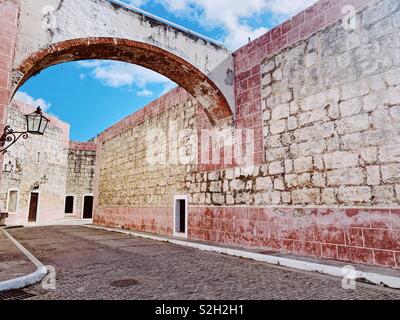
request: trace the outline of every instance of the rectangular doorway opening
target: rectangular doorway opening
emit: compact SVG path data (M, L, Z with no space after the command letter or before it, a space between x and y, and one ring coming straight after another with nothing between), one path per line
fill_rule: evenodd
M30 198L29 213L28 222L36 222L37 220L38 207L39 197L39 193L35 192L32 192Z
M94 197L91 195L85 195L83 198L83 219L92 219L93 217L93 209Z
M68 215L69 214L73 214L74 208L74 196L67 196L65 200L65 211L64 213Z
M175 197L174 206L174 235L176 236L183 237L187 237L188 233L188 197L186 196L177 196Z

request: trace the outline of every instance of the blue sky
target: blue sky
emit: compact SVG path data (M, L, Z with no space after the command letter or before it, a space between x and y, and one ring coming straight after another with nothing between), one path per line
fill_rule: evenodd
M71 124L71 139L81 141L87 141L126 116L136 111L160 96L175 86L170 80L149 70L133 65L118 62L102 61L85 61L60 64L42 71L39 75L27 81L20 89L16 96L20 100L37 105L41 105L48 112ZM170 0L123 0L125 2L223 43L231 50L235 50L247 42L248 37L255 38L274 26L316 1L312 0Z

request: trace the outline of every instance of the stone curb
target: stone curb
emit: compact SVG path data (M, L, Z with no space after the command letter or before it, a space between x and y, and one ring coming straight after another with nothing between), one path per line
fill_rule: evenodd
M296 269L304 271L313 272L343 278L346 276L347 272L345 273L343 268L335 266L281 257L257 253L238 249L234 249L221 247L174 239L165 238L148 234L144 234L132 231L118 229L91 225L85 225L84 227L120 233L146 239L169 243L211 252L249 259L270 264L287 267L292 269ZM400 289L400 277L389 276L377 273L367 272L355 270L354 277L356 281L365 283L365 282L394 289Z
M8 233L5 229L1 229L10 241L15 244L18 249L37 267L36 271L28 275L12 279L0 282L0 291L12 290L13 289L18 289L40 282L46 275L48 271L46 267L23 246Z

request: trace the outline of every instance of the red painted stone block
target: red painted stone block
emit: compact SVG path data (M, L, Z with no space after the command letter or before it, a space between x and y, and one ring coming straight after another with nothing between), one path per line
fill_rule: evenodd
M258 64L252 67L252 75L260 74L261 68L260 64Z
M395 252L395 256L396 268L400 269L400 252Z
M374 250L373 252L374 254L375 264L382 266L389 267L394 267L396 266L395 257L395 253L392 251L386 251L378 250Z
M322 0L318 2L318 12L321 13L325 12L326 11L332 7L333 7L338 4L338 1L336 0Z
M17 31L17 27L15 23L12 23L4 20L0 22L1 26L0 31L0 36L8 39L13 40L15 36Z
M244 80L237 83L236 88L236 93L239 94L249 89L248 83L248 79L244 79Z
M390 210L386 209L372 209L370 210L370 214L371 224L372 228L391 229L391 215Z
M247 103L252 101L252 92L250 89L239 94L237 98L237 104L239 105L243 105L241 104Z
M0 71L0 88L7 89L9 85L8 82L8 73L4 71Z
M248 79L248 82L249 88L254 88L252 87L260 86L261 82L261 75L259 74L257 74L253 76Z
M11 57L13 46L13 40L0 36L0 54L2 54L6 56Z
M317 17L318 13L318 3L315 4L308 8L304 11L305 17L305 21L307 22Z
M292 30L287 34L288 42L289 45L294 43L300 40L300 32L299 28L297 28Z
M271 248L274 249L278 250L281 248L282 242L282 241L273 237L260 237L259 239L259 243L261 247Z
M325 26L325 15L321 15L317 17L300 27L300 37L303 38L310 35Z
M0 105L7 105L9 101L9 99L10 91L8 89L4 88L0 88Z
M271 39L274 40L280 37L281 37L282 33L282 25L280 25L276 27L270 31L271 35Z
M334 227L321 227L317 226L315 232L315 240L322 243L333 244L339 244L344 245L345 243L345 234L343 229Z
M321 256L322 252L322 247L321 243L311 242L306 242L294 241L293 253L294 252L300 254L302 254L314 256Z
M260 113L261 111L261 101L257 100L258 101L254 101L250 103L249 102L248 108L247 115L250 115L256 113Z
M277 52L281 49L285 47L287 44L287 35L284 35L274 40L267 45L267 51L269 55Z
M377 229L364 229L363 231L365 247L377 249L393 250L400 251L400 231L389 230Z
M350 228L345 230L346 240L346 245L349 246L363 247L364 246L363 241L363 233L361 228Z
M373 264L374 262L373 251L369 249L350 247L338 246L338 260L348 261L356 263L362 263Z
M295 241L287 239L285 239L280 241L280 246L281 250L288 252L293 252L295 249Z
M355 7L357 9L369 3L370 3L375 0L344 0L342 3L342 7L344 6L351 5Z
M325 14L326 16L326 23L329 24L329 23L334 22L341 18L342 15L341 10L342 6L338 5L336 6L331 8L327 10Z
M8 72L10 70L11 62L10 57L0 53L0 70Z
M269 32L265 33L267 34L262 35L259 39L259 44L260 46L264 46L265 45L271 41L271 33Z
M345 217L342 219L345 220L345 225L348 227L356 227L371 228L371 222L370 213L368 209L346 209L345 212Z
M321 257L327 258L330 259L338 259L337 247L336 245L322 244L322 248Z
M260 86L257 86L252 89L252 100L250 101L261 100L261 90Z
M350 252L351 260L349 260L356 263L360 263L373 264L374 262L373 254L372 250L365 249L359 248L349 248Z
M254 161L256 165L260 164L265 163L265 156L264 152L258 152L256 153L255 153L254 157Z
M392 209L391 212L391 229L396 230L400 230L400 210L398 209Z

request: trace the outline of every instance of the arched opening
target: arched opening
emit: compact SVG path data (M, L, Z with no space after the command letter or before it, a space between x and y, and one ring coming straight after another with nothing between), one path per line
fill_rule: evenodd
M152 45L131 40L111 38L82 38L57 43L39 51L29 56L17 69L14 73L13 90L14 93L31 77L48 67L65 62L96 59L120 61L139 65L159 73L170 79L182 87L194 97L204 109L212 124L217 124L225 121L233 115L229 104L223 94L218 88L215 83L194 66L183 59L167 51Z

